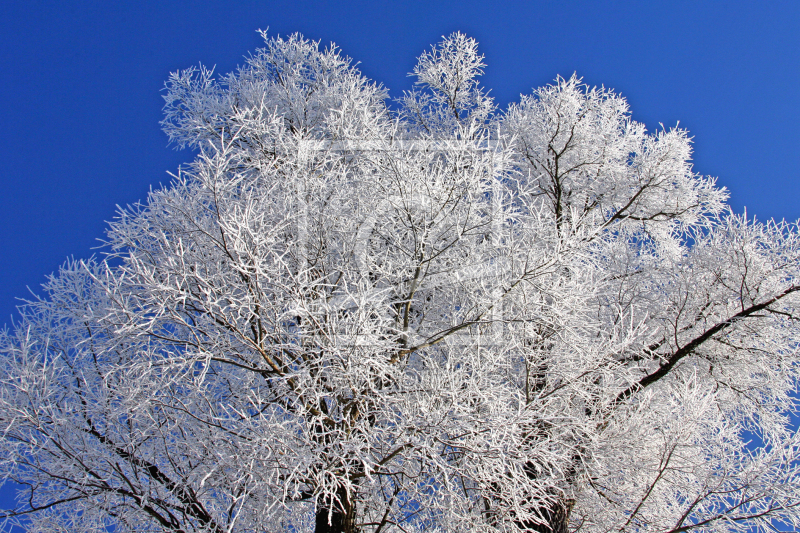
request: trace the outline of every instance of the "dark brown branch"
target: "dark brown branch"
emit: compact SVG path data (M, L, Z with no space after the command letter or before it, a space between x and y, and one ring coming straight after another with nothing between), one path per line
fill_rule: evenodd
M654 372L644 377L618 394L614 403L619 404L636 392L658 381L664 377L684 358L692 353L715 335L726 329L738 321L750 317L763 310L785 297L800 290L800 286L793 285L785 290L780 294L765 302L748 307L726 320L719 322L677 350Z

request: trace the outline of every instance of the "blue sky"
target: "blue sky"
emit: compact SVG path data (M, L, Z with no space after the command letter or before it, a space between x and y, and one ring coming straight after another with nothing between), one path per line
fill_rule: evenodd
M414 83L407 75L422 51L457 29L477 39L488 66L483 81L502 108L534 88L575 72L588 84L610 86L628 98L634 118L653 129L681 124L695 137L695 171L714 176L732 192L731 205L759 218L800 219L800 2L597 1L461 2L319 2L225 1L49 2L30 0L3 3L0 14L0 181L0 323L10 323L17 297L26 296L68 257L90 257L116 207L144 199L149 188L169 182L167 173L192 156L172 149L160 129L163 84L170 72L202 63L224 73L233 69L262 42L256 30L268 28L271 35L299 32L326 45L332 41L357 62L364 75L384 84L395 98Z

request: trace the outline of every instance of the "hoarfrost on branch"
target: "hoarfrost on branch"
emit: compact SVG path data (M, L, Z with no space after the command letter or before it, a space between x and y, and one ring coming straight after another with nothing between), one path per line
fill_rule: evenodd
M478 82L484 65L475 41L457 32L419 57L415 88L388 106L386 90L366 79L337 51L299 37L271 38L237 72L217 78L204 68L175 72L167 83L164 129L175 145L197 149L197 157L143 203L120 211L108 231L106 256L68 263L45 284L43 297L21 307L19 323L0 337L1 470L5 479L22 485L18 508L4 512L7 519L37 531L232 531L403 532L579 531L594 532L772 531L800 526L799 439L791 426L797 411L798 227L782 222L761 223L729 211L726 191L692 170L690 137L679 128L649 133L630 117L626 100L608 89L586 87L578 77L559 78L501 112Z

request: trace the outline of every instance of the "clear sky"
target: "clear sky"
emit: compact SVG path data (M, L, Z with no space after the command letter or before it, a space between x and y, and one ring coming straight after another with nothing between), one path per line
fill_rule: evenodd
M732 192L731 205L759 218L800 219L800 1L559 1L359 2L187 1L171 0L118 2L9 0L0 7L0 176L0 324L10 323L17 297L25 297L68 257L83 258L92 254L117 206L145 199L148 189L169 181L168 173L193 155L175 151L158 127L163 103L161 89L170 72L202 63L224 73L232 70L263 42L255 30L268 28L272 35L299 32L326 45L332 41L357 62L365 75L385 85L396 98L414 82L406 76L422 51L457 29L477 39L488 66L483 81L502 108L559 75L567 77L576 72L586 83L613 88L628 98L634 118L652 130L681 123L695 137L695 172L714 176Z

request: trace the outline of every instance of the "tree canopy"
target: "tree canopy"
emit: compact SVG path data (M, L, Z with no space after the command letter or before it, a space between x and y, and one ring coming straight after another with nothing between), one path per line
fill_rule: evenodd
M626 100L611 90L560 77L501 111L478 82L484 65L475 41L457 32L419 56L414 90L393 101L337 51L301 37L271 38L234 73L219 77L203 67L174 73L167 83L164 130L175 145L195 149L197 156L143 203L120 210L107 232L104 256L67 263L50 278L41 297L20 307L20 320L0 337L0 473L21 487L18 508L4 512L8 520L36 531L303 531L330 532L653 531L764 531L800 527L800 442L793 425L797 413L800 240L797 224L757 220L730 212L725 189L692 171L690 136L680 128L650 132L631 118Z

